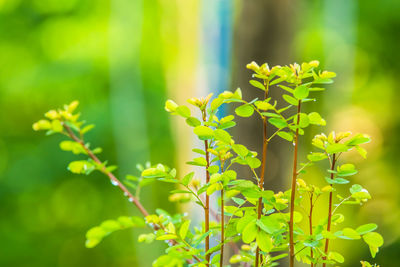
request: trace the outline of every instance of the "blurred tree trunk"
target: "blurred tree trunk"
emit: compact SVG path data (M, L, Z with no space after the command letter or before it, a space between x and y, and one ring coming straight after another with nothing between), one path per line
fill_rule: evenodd
M289 64L289 51L291 47L292 35L291 28L294 8L290 1L286 0L277 1L261 0L239 1L239 11L235 23L234 35L233 62L233 75L232 86L241 88L245 99L263 98L263 92L249 84L252 72L246 69L246 64L255 61L260 65L266 62L271 66ZM278 190L282 190L282 185L288 183L290 169L286 163L291 157L292 151L291 146L277 137L273 139L268 148L267 157L267 162L265 178L265 187L269 189ZM262 122L258 116L254 115L249 119L238 118L238 126L234 128L234 136L240 137L240 142L248 147L248 148L261 154L262 144ZM281 90L273 86L270 90L270 95L274 98L280 98ZM238 174L243 177L249 177L251 174L244 167ZM269 126L268 131L269 136L275 129Z

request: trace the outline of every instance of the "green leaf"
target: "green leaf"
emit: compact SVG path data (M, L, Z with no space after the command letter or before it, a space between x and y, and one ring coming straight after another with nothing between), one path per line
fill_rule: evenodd
M307 85L301 85L297 87L296 87L293 94L296 99L300 100L308 97L309 93L309 87L308 89Z
M238 144L234 144L233 143L232 148L236 154L238 154L240 157L245 158L249 152L247 148L245 146Z
M340 176L344 176L344 177L353 175L357 173L358 172L353 164L343 164L337 168L338 170L337 175Z
M306 128L310 124L309 120L308 115L304 113L300 113L299 115L300 119L298 124L298 118L297 114L294 118L294 123L300 127L302 128Z
M217 108L223 104L224 99L219 97L217 98L216 98L211 102L211 106L210 104L212 110L216 110Z
M72 161L68 166L68 171L69 169L72 173L81 174L87 174L94 170L95 166L91 163L85 160L80 160L82 161Z
M372 140L371 139L368 135L362 134L357 134L346 142L347 145L353 146L362 144L367 143L368 143Z
M320 161L327 158L328 157L325 153L313 152L315 153L310 153L307 157L310 161L315 162Z
M312 112L308 114L308 116L310 124L325 126L326 125L326 121L321 117L319 113L315 112Z
M219 129L215 130L214 133L215 139L216 139L225 143L230 144L232 141L231 137L229 133L223 130Z
M361 185L357 184L353 184L351 188L350 187L350 192L353 194L359 192L360 192L364 189L363 188Z
M216 191L221 190L223 187L221 183L216 183L212 184L208 187L206 191L207 195L211 195Z
M198 137L200 140L204 140L211 139L214 137L214 132L211 128L204 126L198 126L194 128L194 132Z
M349 181L343 178L338 178L332 179L328 177L325 177L325 180L330 184L345 184L349 183Z
M192 117L188 117L186 120L186 122L189 126L196 127L201 125L201 122L196 118Z
M255 87L260 89L264 91L265 91L265 88L263 84L256 80L250 80L249 83Z
M236 229L238 233L242 233L243 232L245 227L251 223L256 221L256 218L250 215L245 215L244 217L240 218L236 225Z
M213 165L209 167L208 170L210 174L213 174L218 172L219 170L219 166L215 165Z
M183 222L180 228L179 233L180 237L183 239L185 239L186 236L191 222L192 221L188 220L184 222Z
M251 105L247 104L245 104L240 106L235 109L235 113L239 116L244 117L249 117L254 113L254 109Z
M339 263L343 263L344 262L344 258L340 253L336 252L329 252L328 257L328 259L333 260L334 260Z
M196 241L193 245L195 247L196 247L213 231L211 230L209 230L209 231L201 235Z
M257 225L264 231L270 234L273 234L278 231L281 230L281 225L279 221L280 220L277 220L276 216L269 215L271 216L264 216L257 220Z
M74 141L62 141L60 144L60 148L65 151L70 151L74 153L75 154L87 154L87 153L81 145L81 144Z
M191 165L200 166L204 167L207 166L207 162L205 158L201 157L197 157L199 158L194 158L193 161L187 162L187 164Z
M244 204L246 201L240 198L233 197L231 198L238 206L239 204L239 206Z
M191 113L189 108L186 106L183 105L176 108L176 113L183 117L187 118L190 117Z
M287 86L282 85L278 85L278 87L279 87L292 94L293 94L294 90L291 88Z
M182 181L181 181L183 185L187 186L189 184L193 177L195 173L193 172L188 173L190 174L185 175L182 179Z
M352 240L359 239L361 238L359 233L353 229L351 228L344 228L342 231L343 235L349 239L354 239Z
M262 110L268 110L272 108L272 105L266 101L257 101L254 103L257 108L257 109Z
M232 121L227 121L229 122L221 123L220 124L218 127L220 129L227 129L235 126L236 124L236 122Z
M144 227L146 222L140 217L133 216L133 217L124 216L120 216L117 220L107 220L103 222L98 226L91 228L86 234L86 241L85 246L88 248L92 248L99 244L103 239L103 238L112 233L118 230L120 230L135 227Z
M84 134L88 132L94 128L96 126L93 124L91 124L86 126L81 130L81 134Z
M52 127L51 129L55 132L61 132L63 131L63 127L60 121L58 120L53 120L52 123Z
M359 154L365 159L367 154L367 153L366 149L363 148L359 146L355 146L356 149Z
M384 242L383 238L379 233L375 232L370 232L363 235L363 239L369 246L378 247L382 246Z
M360 233L358 234L363 235L369 232L371 232L377 229L378 227L377 225L373 223L368 223L370 224L365 224L360 226L356 229L357 233Z
M166 234L164 235L159 236L155 239L158 240L162 240L160 241L167 240L172 240L177 239L177 235L173 234Z
M292 134L287 132L281 132L283 131L279 132L278 131L277 135L286 140L290 142L293 141L293 136Z
M298 105L298 101L296 99L289 95L284 95L282 96L285 101L290 104L296 106Z
M280 115L275 113L267 112L263 112L261 113L263 116L270 117L280 118Z
M261 162L258 158L252 157L247 157L245 160L247 164L248 164L250 168L256 169L256 168L260 167L261 163Z
M286 121L280 118L271 118L267 121L271 124L280 129L284 128L288 125Z
M153 242L156 236L154 235L156 234L150 233L148 234L140 234L138 237L138 242L142 243L146 243L149 244Z
M251 243L256 238L258 230L256 225L255 221L253 221L249 223L248 224L243 230L242 235L242 239L244 243Z
M260 231L257 233L256 240L257 244L262 251L266 252L270 252L273 246L272 240L270 236L265 232L264 231Z
M339 143L335 143L333 144L329 144L326 149L327 153L332 154L336 153L345 152L349 149L347 145Z

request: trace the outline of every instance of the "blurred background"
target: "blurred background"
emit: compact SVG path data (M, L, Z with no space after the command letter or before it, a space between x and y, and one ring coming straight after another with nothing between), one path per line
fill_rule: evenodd
M361 259L378 263L385 267L399 266L400 174L398 166L400 159L400 116L398 111L400 59L400 2L393 0L372 1L338 0L245 0L81 0L0 0L0 266L20 267L70 266L148 266L165 247L161 245L137 245L137 231L122 231L108 237L94 249L84 248L86 230L104 220L137 213L106 178L97 173L87 176L74 175L66 170L67 163L77 157L59 150L60 136L47 137L32 130L32 123L41 118L46 111L76 99L80 101L83 118L96 124L96 129L87 135L91 143L104 149L102 158L119 165L117 174L121 177L129 173L136 174L135 165L148 160L176 166L181 172L189 170L183 163L191 157L190 144L194 141L191 130L164 112L164 101L169 97L183 104L186 98L242 88L246 99L259 96L257 91L248 84L250 73L244 66L253 60L274 65L319 59L323 68L336 72L338 76L334 84L318 97L320 101L308 105L308 109L318 110L329 121L326 128L311 128L311 133L303 137L302 157L307 153L312 135L322 131L345 130L368 133L374 141L368 145L368 159L362 162L358 155L347 159L356 163L360 171L353 180L364 185L374 197L366 206L344 209L343 213L350 215L344 223L352 228L367 221L377 223L386 243L375 260L371 260L367 246L361 243L355 247L353 242L335 242L340 251L346 251L346 266L358 266ZM291 149L288 143L278 142L272 147L268 164L267 187L282 191L287 187ZM234 137L243 136L240 142L254 149L260 148L259 127L255 118L253 123L239 120L238 127L232 131ZM150 210L160 207L172 212L178 208L164 201L169 191L159 185L147 189L143 195L143 203ZM311 169L309 180L319 183L325 169Z

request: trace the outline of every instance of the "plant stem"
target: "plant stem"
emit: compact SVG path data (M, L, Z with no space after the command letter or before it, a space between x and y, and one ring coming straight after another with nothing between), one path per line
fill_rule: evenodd
M138 199L137 197L133 196L131 192L114 176L114 174L106 170L106 167L103 167L101 171L106 175L108 176L110 180L118 186L124 193L128 198L130 202L135 203L133 204L137 207L144 217L148 216L149 214ZM78 138L71 129L70 127L64 124L64 128L65 128L68 134L68 136L76 142L79 143L91 159L100 165L103 165L103 162L99 160L97 156L88 148L87 148L82 139Z
M263 138L262 157L260 175L259 183L258 185L261 191L265 190L264 189L264 179L265 173L266 159L268 142L267 135L267 121L265 116L262 117L263 123ZM259 220L261 218L262 210L262 197L260 197L258 201L258 212L257 216ZM257 246L255 258L255 267L258 267L259 265L260 252L260 248ZM264 98L266 99L268 98L269 84L268 80L264 80L265 92Z
M310 203L309 220L309 228L310 236L312 236L313 232L313 219L312 221L313 209L314 206L313 201L313 192L311 192L310 195ZM313 260L313 249L311 246L311 253L310 251L311 260ZM314 267L314 263L312 261L311 263L311 267Z
M224 190L222 187L221 192L221 240L220 259L220 267L224 266L223 265L224 249L225 234L224 231L225 224L224 226ZM223 167L223 162L221 162L221 172L222 174L224 170Z
M205 232L206 234L209 230L209 217L210 213L209 208L209 196L210 195L206 194L205 205L204 212L205 210ZM208 169L210 165L209 155L208 148L208 140L204 140L205 154L207 164L206 167L206 183L209 183L210 179L210 177ZM210 254L207 254L207 253L209 249L209 235L207 235L205 239L205 252L206 262L207 266L209 266L210 260ZM206 117L206 112L204 109L202 112L203 118L203 122L206 122L207 118Z
M294 266L294 259L295 255L294 250L294 238L293 234L294 228L294 214L295 202L294 204L295 198L296 185L297 175L297 162L298 146L298 142L299 128L297 127L296 131L294 138L294 146L295 146L294 150L293 169L291 185L291 195L290 210L289 233L289 255L290 253L289 262L289 266L292 267ZM298 126L299 125L301 108L301 100L298 101L297 118L297 126Z
M331 228L332 213L333 199L333 191L331 191L329 195L328 212L328 218L327 231L330 232ZM336 154L333 154L331 165L331 169L333 172L335 167L336 161ZM324 251L326 255L328 252L329 242L329 238L327 238L325 244L325 249ZM331 173L330 178L333 179L334 177L334 173ZM326 267L326 263L323 263L323 267ZM323 259L326 259L326 256L324 256ZM331 186L333 186L332 183Z
M116 178L112 172L107 171L106 167L103 167L101 171L113 182L123 191L124 195L128 197L128 200L134 204L139 210L144 217L147 217L149 214L137 197L133 196L133 194L122 184L118 178ZM101 166L104 164L85 144L81 134L79 139L68 125L64 124L63 126L67 133L67 134L71 139L80 144L85 151L91 159ZM162 224L158 225L153 223L152 228L156 231L160 229L166 229ZM170 245L175 245L178 243L174 240L168 240ZM200 262L201 261L195 254L193 257L196 261ZM188 258L187 262L192 265L193 261ZM184 248L185 250L189 249Z

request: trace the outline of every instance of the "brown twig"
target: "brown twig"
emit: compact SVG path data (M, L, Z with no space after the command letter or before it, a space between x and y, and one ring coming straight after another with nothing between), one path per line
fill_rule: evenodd
M139 210L144 217L147 217L149 214L137 197L133 196L133 194L121 183L119 179L115 177L113 173L107 170L103 163L85 144L82 138L78 138L69 126L64 123L63 126L66 131L68 136L73 140L81 145L81 146L85 151L89 157L99 165L104 167L101 170L104 174L108 176L108 177L112 183L120 188L124 195L128 197L128 200L134 204ZM156 224L151 224L152 228L156 231L160 229L160 228L165 230L165 228L161 223L160 225ZM171 246L178 243L172 239L168 241ZM195 255L192 256L196 261L201 262L201 260ZM190 265L194 262L191 260L186 260Z
M209 230L209 217L210 213L209 208L209 196L210 195L206 194L205 205L204 212L205 210L205 232L206 234ZM206 183L209 183L210 179L210 175L208 169L210 165L209 155L208 148L208 140L204 140L205 155L207 164L206 165ZM207 235L205 239L205 252L206 262L207 266L209 266L210 260L210 255L211 254L207 253L209 249L209 235ZM203 122L206 122L207 119L205 110L202 111L203 118Z
M314 204L313 201L313 192L311 192L310 195L310 203L309 220L309 228L310 236L312 236L313 232L313 220L312 220ZM311 260L313 260L313 249L311 246L311 250L310 254ZM314 263L312 262L311 263L311 267L314 267Z
M264 190L264 180L265 172L266 160L268 143L267 134L267 121L265 116L262 117L263 121L263 137L262 158L260 174L260 177L258 187L259 185L260 190ZM262 210L262 197L260 197L258 201L258 212L257 216L259 220L261 218ZM257 245L255 259L255 267L259 267L260 249ZM268 82L264 80L264 86L266 86L265 92L264 96L266 100L268 97L269 84Z
M220 259L220 267L223 267L224 245L225 237L224 235L225 233L224 230L225 232L224 226L225 228L224 221L224 190L222 187L221 192L221 216L220 214L221 222L221 240ZM224 163L222 160L221 165L221 173L223 173L224 169L223 165Z
M328 218L327 231L330 232L331 228L332 213L333 199L333 193L332 189L329 196L328 211ZM331 170L333 171L335 167L336 161L336 154L333 154L332 159L331 166ZM324 251L326 255L328 253L329 242L329 238L326 238L325 246L325 250ZM334 173L332 172L331 171L330 179L333 179L334 177ZM326 263L323 263L323 267L326 267ZM326 256L324 256L323 258L325 261L326 257ZM333 186L332 183L331 186Z
M292 267L294 266L294 259L295 255L294 250L294 238L293 234L294 230L294 206L296 185L297 175L297 164L298 146L299 126L301 107L301 100L298 101L297 118L297 125L296 132L294 138L294 144L295 148L294 148L293 171L291 185L291 196L290 209L289 232L289 239L290 237L289 244L289 266Z

